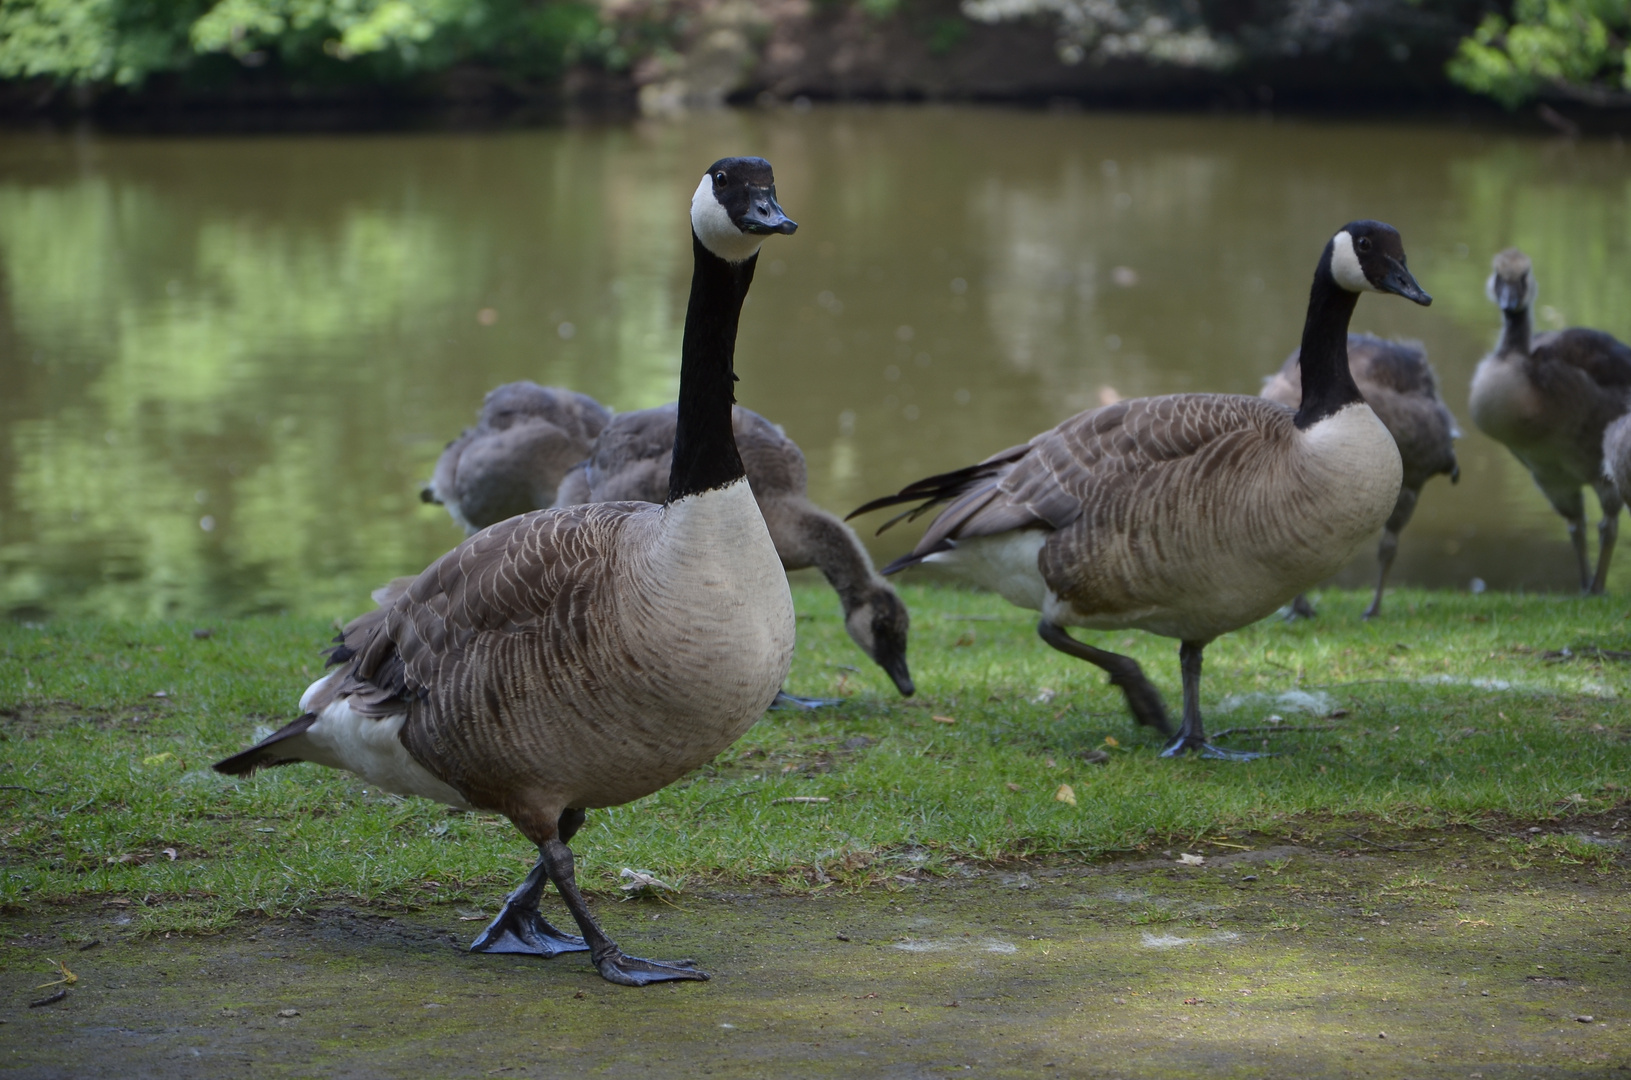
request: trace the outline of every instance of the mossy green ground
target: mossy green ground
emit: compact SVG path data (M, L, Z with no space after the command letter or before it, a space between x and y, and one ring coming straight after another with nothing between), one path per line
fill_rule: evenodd
M532 861L526 843L502 820L381 794L349 776L301 766L234 781L207 766L288 718L331 630L316 620L265 618L210 624L63 623L0 626L0 927L7 935L0 1044L41 1075L90 1075L27 1033L137 1031L125 1060L152 1070L252 1058L297 1073L316 1060L336 1074L401 1071L437 1055L439 1075L514 1069L545 1075L682 1057L727 1075L775 1075L807 1052L810 1074L931 1074L969 1064L1026 1075L1047 1064L1092 1075L1179 1075L1196 1068L1279 1075L1439 1075L1542 1066L1580 1075L1627 1063L1621 855L1631 760L1627 601L1396 591L1380 621L1360 623L1363 594L1326 591L1313 623L1262 622L1209 648L1203 696L1212 730L1273 756L1249 763L1158 759L1159 738L1133 727L1101 673L1042 646L1029 617L986 595L908 587L918 698L902 701L843 634L830 591L799 584L800 645L790 689L846 698L836 709L773 713L710 766L636 805L595 813L576 841L580 878L630 951L696 957L719 977L710 985L628 994L599 981L577 957L538 965L456 952ZM1174 643L1130 632L1092 638L1136 657L1176 704ZM24 1009L70 937L105 943L67 961L85 976L60 1005ZM683 889L676 899L615 903L621 868L645 869ZM277 1019L279 979L320 1010ZM1162 852L1206 854L1202 868L1174 865ZM537 1060L531 1041L571 1048Z

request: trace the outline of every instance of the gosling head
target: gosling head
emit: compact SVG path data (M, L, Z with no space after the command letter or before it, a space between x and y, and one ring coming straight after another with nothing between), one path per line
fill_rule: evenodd
M1529 257L1516 248L1509 248L1497 254L1493 259L1492 272L1486 284L1486 294L1505 314L1512 315L1522 313L1530 308L1538 293L1538 286L1532 273L1532 265Z
M1349 223L1333 237L1328 247L1330 275L1342 289L1355 293L1371 291L1397 294L1424 306L1431 304L1431 297L1422 290L1406 267L1406 258L1399 233L1391 226L1377 221L1361 220Z
M755 255L766 237L775 234L793 234L798 225L787 217L777 202L772 167L764 159L755 157L724 158L714 163L703 177L693 196L691 211L692 228L697 238L712 254L733 263L739 263Z
M903 696L913 696L916 687L909 673L906 656L909 616L905 605L890 587L879 582L865 592L860 603L846 614L846 629L852 638L890 677Z

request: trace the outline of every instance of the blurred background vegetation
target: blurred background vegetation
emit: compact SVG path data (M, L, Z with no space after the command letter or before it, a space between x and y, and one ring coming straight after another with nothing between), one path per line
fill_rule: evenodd
M708 101L774 97L1016 100L1064 97L1109 104L1307 104L1367 108L1490 100L1510 109L1529 104L1616 107L1631 103L1626 63L1630 0L0 0L0 111L11 113L181 102L296 107L331 101L636 104L648 113Z

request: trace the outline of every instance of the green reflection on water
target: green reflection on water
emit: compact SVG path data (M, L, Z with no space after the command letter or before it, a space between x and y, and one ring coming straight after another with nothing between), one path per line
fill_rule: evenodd
M1364 297L1355 327L1425 340L1464 428L1462 485L1431 484L1401 547L1401 581L1568 587L1563 531L1517 466L1465 422L1465 384L1498 323L1482 289L1491 253L1516 242L1536 259L1544 324L1582 323L1630 337L1626 159L1616 144L1560 144L1417 126L1272 124L1241 118L1057 115L990 110L833 108L801 113L721 113L668 123L495 135L199 141L0 136L0 575L0 607L21 616L86 607L128 616L288 609L349 615L382 580L417 570L459 538L444 514L417 502L417 485L493 384L520 377L573 386L626 410L672 397L691 255L684 214L695 179L716 156L756 151L775 162L782 201L802 229L768 245L742 325L739 398L785 425L810 456L812 495L836 509L1017 442L1103 397L1204 389L1250 393L1298 340L1310 269L1326 236L1349 218L1375 216L1397 224L1434 308ZM911 536L889 534L875 550L898 552Z

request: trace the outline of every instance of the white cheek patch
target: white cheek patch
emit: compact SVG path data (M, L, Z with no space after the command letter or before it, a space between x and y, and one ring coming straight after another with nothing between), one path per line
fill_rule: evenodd
M755 254L763 243L763 237L744 233L731 220L728 213L714 195L712 177L705 174L694 194L691 207L691 223L696 236L711 253L730 262L741 262Z
M1332 275L1339 285L1349 292L1378 291L1365 275L1353 246L1353 239L1345 229L1334 236L1331 263Z

